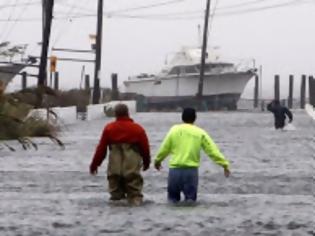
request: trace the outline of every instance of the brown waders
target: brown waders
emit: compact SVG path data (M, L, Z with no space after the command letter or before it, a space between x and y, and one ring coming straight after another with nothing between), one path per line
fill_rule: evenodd
M109 192L111 196L110 200L119 200L127 197L128 202L135 205L139 205L142 201L143 196L142 193L143 183L143 179L140 172L142 165L142 158L134 145L130 144L111 144L110 147L110 152L108 165L107 176L108 181L109 185Z

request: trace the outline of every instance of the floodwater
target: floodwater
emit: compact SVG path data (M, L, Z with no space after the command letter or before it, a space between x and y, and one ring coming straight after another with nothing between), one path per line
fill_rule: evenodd
M60 137L67 145L64 151L46 139L35 139L39 146L39 151L31 150L25 151L15 142L8 142L18 150L14 153L2 146L0 154L0 235L129 235L211 235L215 236L228 235L263 235L286 236L315 235L314 173L315 145L315 123L302 111L294 111L294 131L274 131L272 114L266 113L220 112L199 113L197 124L208 131L232 164L232 174L229 179L224 178L222 169L213 164L204 154L200 168L199 203L195 206L171 206L167 204L166 197L167 173L167 162L163 162L164 168L160 173L152 168L144 174L145 184L144 188L145 204L140 207L130 207L122 203L115 205L109 202L108 198L106 177L105 173L107 162L99 169L99 175L95 177L89 175L88 167L102 128L110 119L88 122L81 121L74 125L65 127ZM139 113L132 117L146 128L150 140L153 156L170 126L180 121L180 113Z

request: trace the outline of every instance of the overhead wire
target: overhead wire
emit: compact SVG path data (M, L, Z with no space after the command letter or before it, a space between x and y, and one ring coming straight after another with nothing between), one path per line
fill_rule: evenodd
M176 3L186 1L184 0L170 0L172 1L167 1L151 4L143 5L135 7L108 11L104 11L104 15L108 17L111 17L112 14L116 14L122 12L136 11L138 10L149 9L164 6L174 4ZM96 13L86 13L88 14L84 14L69 16L72 18L84 18L95 17L96 15ZM81 7L80 9L84 9L84 8ZM90 10L88 9L86 9L86 10Z
M240 3L232 4L223 6L219 9L227 9L234 8L238 8L246 6L253 5L266 2L269 1L273 1L274 3L274 0L252 0L254 1L249 1Z
M301 0L293 0L283 3L275 4L267 6L263 6L254 8L243 9L231 11L223 12L218 15L222 16L231 15L249 13L254 12L267 10L272 9L280 8L290 6L303 4L308 2L309 1Z
M17 6L18 0L15 0L15 2L12 6L12 8L9 14L7 19L8 19L7 23L5 25L3 31L2 29L2 34L0 31L1 35L0 33L0 39L4 37L2 36L5 36L6 33L9 28L8 29L9 25L9 21L13 18L12 17L14 14L16 6ZM2 40L5 41L5 39Z
M7 8L18 7L22 7L26 5L37 5L41 4L41 1L35 1L31 3L26 2L17 4L6 4L0 5L0 10Z
M138 10L136 11L140 10L152 8L164 6L173 4L185 1L186 0L173 0L169 1L162 2L146 5L140 6L129 8L114 10L108 12L108 14L112 14L122 12L128 12Z
M76 8L89 13L94 12L95 12L95 9L92 9L77 5ZM62 2L59 2L55 4L63 6L65 7L72 8L72 4L70 4Z
M17 24L19 18L23 18L22 17L24 13L25 15L25 13L32 2L32 0L27 0L29 1L25 4L23 6L18 17L18 18L16 18L13 22L13 23L7 32L8 33L4 36L4 40L7 40Z
M220 0L215 0L214 8L211 15L210 14L209 24L208 39L209 37L209 33L211 32L214 19L214 17L216 13L219 1Z
M15 22L13 21L22 22L37 22L42 20L42 19L38 17L33 17L35 18L30 18L14 19L0 19L0 22ZM1 35L0 37L1 39Z
M141 14L137 15L129 14L118 14L118 9L114 15L112 11L104 12L104 16L110 18L128 18L133 19L156 20L185 20L198 19L203 16L203 10L198 10L182 12L176 12L160 14ZM253 12L262 11L269 9L281 8L284 7L298 5L305 3L309 3L312 1L304 0L293 0L284 3L274 4L264 6L241 9L233 10L223 10L227 7L218 7L216 11L219 11L215 14L218 16L225 16L241 14L249 13ZM68 15L62 15L54 17L55 21L56 20L80 19L92 17L96 17L96 14L86 14L82 14ZM30 22L35 21L42 20L39 18L27 18L20 20L23 21ZM9 19L0 19L0 22L13 21ZM154 7L151 4L150 7ZM131 8L134 10L137 8ZM214 13L212 12L210 15ZM262 1L268 1L264 0Z
M113 10L107 12L108 14L113 13L125 12L141 10L146 9L152 8L169 5L184 1L186 0L168 0L170 1L166 1L150 4L142 5L134 7L125 8L121 9ZM88 8L81 6L77 6L78 10L79 9L93 14L90 15L88 14L85 16L95 16L94 11L95 13L95 9ZM61 2L57 4L68 7L71 7L71 5L66 3Z
M203 10L198 11L200 12L196 11L187 12L187 14L184 12L174 14L174 13L157 14L143 15L145 14L138 15L118 14L111 17L122 18L142 19L155 20L184 20L199 19L204 16L203 15ZM302 4L307 3L307 1L299 0L291 0L291 1L283 3L269 5L252 8L241 9L230 11L232 10L226 11L219 11L219 10L223 8L218 8L217 11L216 15L219 16L227 16L241 14L267 10L269 9L273 9ZM210 15L211 17L213 14L213 10ZM181 15L183 16L178 16Z
M74 0L72 3L70 10L67 13L67 14L69 18L67 22L69 24L64 25L63 29L59 31L58 35L57 35L55 40L53 44L52 45L54 46L60 41L61 37L67 28L69 30L66 32L69 32L70 28L73 27L74 22L72 20L70 16L76 12L74 11L82 10L82 8L78 5L76 0ZM88 0L84 0L84 2L90 1Z
M68 20L66 24L63 24L62 28L57 35L53 43L52 42L53 47L56 45L59 40L60 40L61 36L65 30L71 20ZM65 14L69 16L70 16L70 14L74 13L74 12L76 8L76 0L73 0L72 3L72 4L67 13Z

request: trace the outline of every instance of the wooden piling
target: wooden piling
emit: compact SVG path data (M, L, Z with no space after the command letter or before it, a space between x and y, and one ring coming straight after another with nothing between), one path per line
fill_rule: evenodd
M54 88L55 90L59 90L59 72L57 71L55 72L54 73Z
M300 100L300 108L304 109L305 105L305 98L306 82L306 75L302 75L301 81L301 85Z
M100 83L100 79L97 79L93 82L95 82L93 89L92 103L95 104L99 104L101 96Z
M274 99L279 101L280 99L280 79L279 75L275 75L274 80Z
M309 103L313 106L315 107L315 80L313 76L309 76Z
M255 80L254 95L254 108L257 108L258 107L258 103L259 89L259 76L257 75L255 75Z
M294 77L293 75L289 75L289 89L288 104L288 108L292 108L293 104L293 95L294 81Z
M120 99L117 97L119 97L118 90L118 77L116 73L114 73L111 75L112 89L112 97L111 95L112 100L116 100Z
M88 75L85 75L85 87L84 85L85 90L90 91L90 75L86 74Z
M26 72L22 72L22 89L26 89L27 85L27 73Z

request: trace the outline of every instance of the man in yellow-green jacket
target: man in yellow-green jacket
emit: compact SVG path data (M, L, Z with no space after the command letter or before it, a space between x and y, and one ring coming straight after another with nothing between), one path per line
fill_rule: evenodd
M208 134L202 129L194 125L196 118L196 111L192 108L184 108L182 115L183 124L174 125L170 130L164 139L159 150L154 163L157 170L161 170L161 163L170 153L171 157L169 164L168 189L168 200L172 203L176 203L180 201L180 195L182 191L185 197L185 201L190 202L195 202L197 199L198 177L198 168L200 164L200 150L203 149L206 154L217 164L223 167L225 177L229 177L230 173L229 162L224 156Z

